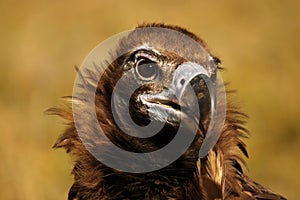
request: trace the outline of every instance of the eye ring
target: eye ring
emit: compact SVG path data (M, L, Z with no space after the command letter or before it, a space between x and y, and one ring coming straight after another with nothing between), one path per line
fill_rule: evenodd
M158 75L159 69L159 65L155 62L149 59L144 58L139 60L138 60L135 67L135 71L139 78L144 81L150 81L155 79Z

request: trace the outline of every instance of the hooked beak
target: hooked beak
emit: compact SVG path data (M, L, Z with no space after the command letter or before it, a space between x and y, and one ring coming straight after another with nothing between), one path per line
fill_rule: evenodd
M174 73L172 81L170 86L158 94L148 94L140 95L141 102L147 106L149 115L156 120L173 124L179 123L181 119L187 115L192 119L197 118L196 121L199 121L199 113L195 114L195 110L199 111L198 96L199 90L204 89L199 87L199 81L203 79L209 92L210 98L211 112L215 111L215 93L212 82L209 76L207 71L201 66L195 63L187 62L178 66Z

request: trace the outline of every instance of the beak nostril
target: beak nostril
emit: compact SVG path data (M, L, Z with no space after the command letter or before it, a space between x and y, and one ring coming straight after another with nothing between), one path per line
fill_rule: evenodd
M181 79L180 82L181 85L184 85L185 81L185 79Z

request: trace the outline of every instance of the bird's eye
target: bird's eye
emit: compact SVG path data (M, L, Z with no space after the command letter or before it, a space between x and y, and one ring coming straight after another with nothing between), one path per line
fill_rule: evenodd
M159 67L157 63L148 59L142 59L138 61L136 65L136 72L140 79L147 81L152 80L156 78L159 70Z

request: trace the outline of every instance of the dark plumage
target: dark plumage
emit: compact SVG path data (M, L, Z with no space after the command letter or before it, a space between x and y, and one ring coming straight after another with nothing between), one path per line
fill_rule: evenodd
M240 138L246 138L249 132L243 127L247 116L241 112L233 105L227 102L226 109L226 117L220 138L217 143L204 158L199 159L198 154L208 126L211 103L206 86L202 80L195 80L201 117L196 137L192 144L182 156L170 165L159 170L145 173L128 173L109 168L97 160L88 152L78 136L74 122L71 108L51 108L48 112L62 117L69 121L68 127L55 144L54 148L64 148L74 156L74 167L72 171L74 178L74 183L70 189L68 199L94 200L99 199L237 199L286 199L281 196L260 185L247 176L242 169L244 163L243 155L248 157L246 146ZM95 104L98 121L105 133L114 144L126 150L134 152L150 152L162 147L170 142L176 133L178 126L178 122L174 116L157 135L147 139L136 138L123 133L115 123L110 106L112 92L117 81L121 78L125 65L130 68L136 67L137 72L136 76L142 76L142 80L146 78L153 81L138 89L132 96L130 102L130 113L133 120L141 126L149 124L149 115L153 115L156 120L167 117L162 112L165 107L174 111L180 111L176 102L168 100L154 99L146 103L140 100L142 94L154 95L164 91L164 84L160 84L162 80L169 83L174 72L179 65L188 61L200 64L210 72L210 78L214 82L216 69L219 68L220 60L212 55L203 41L192 33L180 27L160 24L146 24L139 27L121 40L117 52L125 48L133 50L114 61L106 70L97 85ZM203 52L194 52L194 47L187 43L171 43L173 35L168 35L157 37L155 32L147 31L144 27L161 27L178 31L191 38L203 47ZM166 51L171 46L186 56L184 58ZM137 63L152 64L150 72L146 70ZM151 106L160 104L164 107L151 112ZM159 77L152 77L158 69L160 72ZM136 48L144 45L146 42L150 48ZM128 80L128 84L136 80ZM213 58L212 62L209 58Z

